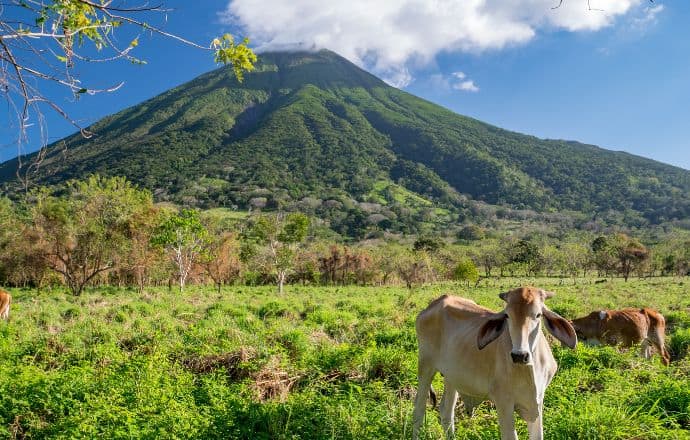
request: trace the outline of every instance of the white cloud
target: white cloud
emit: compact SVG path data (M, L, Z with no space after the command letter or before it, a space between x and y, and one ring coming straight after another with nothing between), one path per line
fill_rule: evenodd
M612 25L616 17L626 13L644 0L591 0L591 7L602 11L588 9L587 0L565 0L559 8L553 9L558 0L291 0L263 0L260 4L253 0L232 0L221 16L221 21L242 27L245 34L250 36L260 50L283 47L311 47L332 49L359 65L365 66L384 76L387 71L389 82L405 86L412 80L409 69L430 63L440 52L478 52L527 43L542 29L563 29L569 31L593 31Z
M399 88L403 88L409 85L413 81L413 77L409 71L409 69L403 65L404 66L393 66L386 69L385 70L379 69L378 74L384 81L393 86Z
M466 80L454 85L453 86L454 89L471 92L478 92L480 88L475 85L473 80Z
M428 83L437 90L446 91L456 90L468 92L479 92L480 88L475 84L474 80L468 78L464 72L459 71L457 72L453 72L449 75L445 75L442 73L437 73L433 74L428 77Z

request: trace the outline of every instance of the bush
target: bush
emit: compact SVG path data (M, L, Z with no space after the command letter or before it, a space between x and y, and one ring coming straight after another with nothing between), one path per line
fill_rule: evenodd
M453 279L460 281L466 281L469 286L470 282L475 283L479 280L479 273L477 268L473 261L469 259L466 259L459 262L456 266L453 272Z

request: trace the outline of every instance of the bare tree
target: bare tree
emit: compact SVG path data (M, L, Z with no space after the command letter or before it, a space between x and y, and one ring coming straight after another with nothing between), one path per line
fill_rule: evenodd
M163 19L170 10L160 5L152 5L145 0L137 2L123 0L117 3L112 0L8 0L0 3L0 90L16 119L19 162L17 174L26 186L29 174L39 166L45 152L42 148L34 161L22 171L21 155L23 146L27 141L27 128L36 124L41 134L41 147L46 147L45 123L42 111L47 108L57 113L72 124L86 137L92 135L70 117L65 110L44 92L48 86L57 86L77 98L83 94L94 94L118 90L122 86L122 82L102 88L93 88L79 80L77 67L85 63L105 63L120 59L138 63L145 62L134 55L140 36L145 33L160 35L187 45L211 52L216 62L231 65L240 81L243 72L252 69L257 56L247 47L248 39L236 43L229 33L214 39L207 45L202 45L168 32L150 23ZM127 37L124 44L120 43L115 34ZM100 56L92 58L95 49Z

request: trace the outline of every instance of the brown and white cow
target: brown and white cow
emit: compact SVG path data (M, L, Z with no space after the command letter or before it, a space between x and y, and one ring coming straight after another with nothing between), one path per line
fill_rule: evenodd
M445 295L437 299L418 315L416 325L419 350L418 377L419 383L413 418L413 439L417 439L424 419L426 402L434 375L439 371L444 377L444 392L440 407L442 423L448 439L454 436L454 410L459 394L470 414L472 407L488 399L495 403L499 420L501 439L517 439L513 416L515 409L527 421L530 440L543 439L542 416L544 392L556 372L557 366L549 345L541 329L542 318L549 332L572 349L577 343L576 333L569 322L547 308L543 302L554 294L534 287L521 287L499 295L507 304L501 312L494 312L467 299Z
M9 315L11 300L11 295L7 292L3 290L0 290L0 319L5 319L6 321L9 317Z
M648 308L628 308L620 310L609 310L595 311L584 317L578 318L571 321L579 338L585 342L592 344L621 345L628 347L641 342L641 355L646 358L651 358L652 346L659 352L664 364L669 365L670 357L665 347L665 319L659 312Z

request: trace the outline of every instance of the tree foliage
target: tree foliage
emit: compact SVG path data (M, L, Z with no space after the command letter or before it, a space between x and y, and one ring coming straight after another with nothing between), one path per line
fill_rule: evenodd
M473 261L469 259L465 259L458 262L453 272L453 276L455 280L467 282L468 286L471 283L476 283L479 279L479 272Z
M536 274L540 270L543 265L543 257L537 244L529 240L521 239L514 246L511 251L511 262L519 264L525 267L528 276Z
M279 289L289 283L340 285L356 284L367 285L403 284L410 288L429 282L456 280L476 282L480 270L484 271L487 285L503 275L526 276L571 277L575 284L593 268L599 268L604 275L628 278L634 274L645 277L663 275L686 276L690 267L690 235L681 230L655 231L636 236L619 233L597 234L585 231L569 231L563 235L542 231L491 230L492 238L465 243L446 243L443 247L429 246L430 235L408 237L392 235L345 244L318 218L295 212L286 214L260 213L251 214L217 209L202 212L186 209L179 211L153 204L149 192L140 190L124 179L93 176L83 181L72 181L63 186L36 189L18 201L0 198L0 283L12 286L65 286L78 296L85 287L106 284L135 287L141 290L178 279L182 288L188 284L213 284L220 293L227 284L244 283L249 285L277 283Z
M230 284L240 276L239 244L236 234L226 231L215 231L206 242L200 259L200 263L206 273L213 281L219 293L223 284Z
M194 264L200 262L203 251L209 240L208 232L200 220L198 210L184 209L177 213L171 215L159 225L151 240L152 244L162 247L176 266L180 290L184 289L187 279Z
M44 189L34 193L36 201L32 209L32 227L36 235L35 246L42 248L42 257L48 267L64 276L67 285L74 295L80 295L86 284L99 274L113 269L127 251L128 243L128 235L134 219L139 213L148 209L152 202L150 193L139 190L123 178L107 178L93 176L84 181L72 181L67 184L65 194L58 195Z
M275 274L279 293L283 294L283 287L290 272L294 269L295 257L295 246L306 238L310 222L308 217L301 213L291 213L287 215L259 215L254 217L244 234L245 242L244 256L246 260L253 257L254 261L266 267Z

